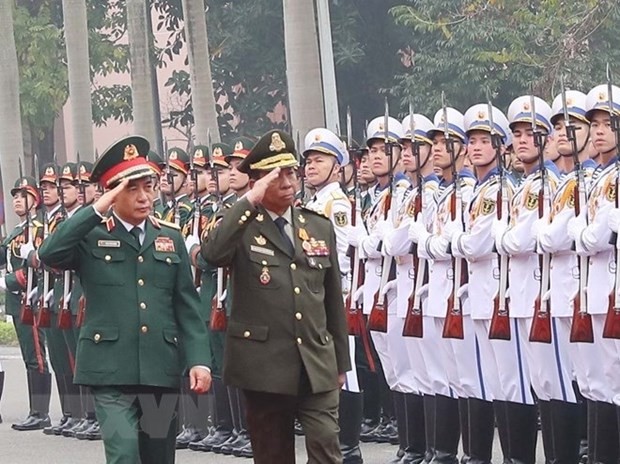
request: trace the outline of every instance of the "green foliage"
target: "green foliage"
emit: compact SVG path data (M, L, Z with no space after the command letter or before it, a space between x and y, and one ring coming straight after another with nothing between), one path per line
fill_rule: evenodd
M486 100L485 92L489 89L497 106L506 108L514 98L530 92L530 86L534 84L534 92L549 101L559 92L557 85L560 75L565 74L567 85L587 92L595 83L604 80L604 65L606 61L617 62L620 54L610 46L609 40L617 34L617 25L620 18L620 4L613 0L570 2L562 2L555 0L532 0L528 2L511 2L507 0L414 0L394 7L391 11L396 23L408 27L411 35L410 45L412 65L408 70L397 75L390 91L399 97L404 111L409 97L413 100L416 109L432 116L440 106L439 97L441 90L445 91L449 104L463 110L476 103Z
M13 324L8 322L0 321L0 346L18 346L18 342L16 333Z

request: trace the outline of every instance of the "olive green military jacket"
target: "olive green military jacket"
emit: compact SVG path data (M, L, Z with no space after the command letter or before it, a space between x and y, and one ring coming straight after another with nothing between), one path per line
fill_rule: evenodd
M263 208L256 209L243 197L225 213L220 223L208 236L201 249L204 258L214 266L231 266L231 275L232 309L226 336L223 374L225 382L244 389L290 395L298 395L302 365L306 370L314 393L329 391L338 388L338 374L350 370L347 333L334 231L329 220L312 212L296 208L292 209L296 251L292 257L288 252L282 236L267 212ZM323 241L320 251L316 245Z
M85 320L80 332L76 358L75 383L89 385L144 385L176 388L185 368L200 365L209 366L211 358L207 331L199 315L199 299L193 284L185 245L179 231L151 217L146 221L144 242L140 246L135 239L113 215L103 221L91 206L78 212L59 226L55 233L46 240L39 250L40 259L46 264L55 268L75 270L80 278L86 302Z

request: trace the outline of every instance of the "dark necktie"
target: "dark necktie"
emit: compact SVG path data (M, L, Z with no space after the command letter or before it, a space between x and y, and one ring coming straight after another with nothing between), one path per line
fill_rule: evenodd
M281 234L284 242L287 248L291 255L295 254L294 253L294 246L285 230L285 225L289 222L285 218L280 216L275 219L274 222Z
M135 226L130 230L130 234L134 237L136 242L139 248L141 246L140 239L141 230L139 227Z

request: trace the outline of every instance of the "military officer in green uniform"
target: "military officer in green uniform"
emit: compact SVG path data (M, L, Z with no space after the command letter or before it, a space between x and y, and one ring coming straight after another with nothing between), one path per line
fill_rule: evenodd
M348 351L347 333L334 231L329 220L308 210L293 207L296 159L294 143L288 134L276 129L264 135L238 168L251 176L252 189L224 214L221 221L202 244L201 254L211 265L231 267L232 309L227 328L223 372L225 383L242 389L246 398L248 423L255 463L295 463L294 421L297 416L305 430L309 463L337 463L342 461L338 438L338 397L346 372L351 368Z
M31 321L27 322L20 317L21 300L26 297L25 293L36 289L36 281L28 288L28 272L31 272L31 280L35 278L32 269L28 270L25 258L29 252L28 247L40 242L42 235L42 224L36 216L36 209L40 201L39 193L34 178L24 177L17 180L12 190L14 211L21 221L2 242L0 260L6 267L6 275L0 279L0 286L5 292L6 313L12 317L27 375L30 410L26 420L13 424L12 428L16 430L36 430L50 425L50 420L48 415L51 389L51 378L47 362L44 331ZM4 372L0 372L0 392L4 381ZM33 302L27 301L33 306Z
M189 196L189 184L188 180L189 168L189 156L185 151L179 148L170 148L167 153L167 162L163 174L160 178L160 187L167 201L162 212L162 217L165 221L174 223L183 228L190 219L193 211L193 206Z
M109 190L90 207L84 208L60 225L56 233L48 238L39 250L39 258L47 265L55 268L76 270L81 280L86 301L86 309L77 349L75 383L92 387L104 442L107 463L174 463L176 424L176 406L180 376L187 365L193 391L204 392L210 388L210 353L207 335L199 315L199 300L192 281L188 259L183 240L177 227L159 221L150 215L153 197L152 172L145 158L149 145L143 137L132 136L121 140L110 147L94 165L91 179Z

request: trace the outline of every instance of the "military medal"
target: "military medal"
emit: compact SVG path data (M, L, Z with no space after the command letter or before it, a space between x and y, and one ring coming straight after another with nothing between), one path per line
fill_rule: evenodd
M259 279L262 285L268 285L271 280L271 276L270 276L268 267L264 266L266 267L263 267Z
M174 241L169 237L157 237L154 243L155 247L155 251L160 252L175 252L175 248Z
M264 218L264 215L261 213L260 213L256 216L256 220L259 222L263 222Z
M257 244L262 246L267 244L266 238L261 235L254 237L254 238Z
M302 241L306 241L310 239L310 238L307 232L304 228L300 228L298 233L299 237Z
M300 214L298 217L298 219L301 224L305 224L306 220L304 216Z

